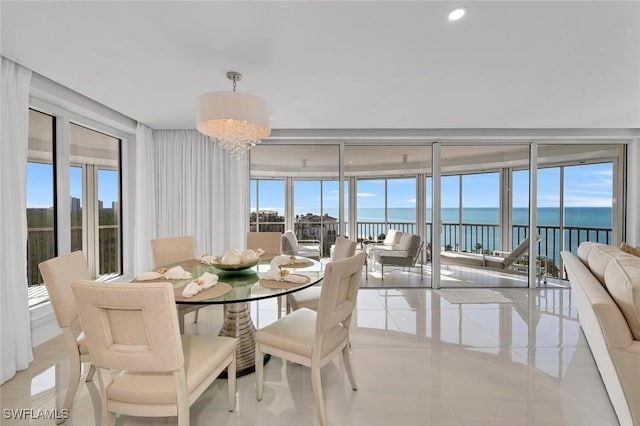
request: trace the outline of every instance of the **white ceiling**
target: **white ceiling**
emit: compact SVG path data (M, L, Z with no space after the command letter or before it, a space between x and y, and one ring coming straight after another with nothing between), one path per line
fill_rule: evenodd
M224 73L234 69L244 74L237 89L259 96L270 105L273 129L551 128L640 128L640 1L584 1L412 2L390 1L370 2L290 1L226 2L146 1L132 2L0 1L2 55L153 128L194 128L196 96L207 91L232 89ZM457 24L445 21L448 11L462 2L470 14Z

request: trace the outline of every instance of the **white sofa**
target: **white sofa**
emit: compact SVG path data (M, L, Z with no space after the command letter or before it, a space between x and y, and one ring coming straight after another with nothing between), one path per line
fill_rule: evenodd
M621 426L640 425L640 257L634 256L612 246L587 242L580 245L577 251L577 256L565 250L561 253L579 313L579 320Z

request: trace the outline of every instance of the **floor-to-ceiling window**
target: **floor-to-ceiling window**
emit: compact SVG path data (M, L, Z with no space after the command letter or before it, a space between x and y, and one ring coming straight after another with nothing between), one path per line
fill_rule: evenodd
M56 241L54 190L55 172L53 160L55 133L55 117L33 110L29 110L28 156L26 188L28 237L27 244L27 273L29 286L43 283L38 267L39 263L55 256L57 252Z
M120 139L76 124L70 123L70 162L69 179L71 199L71 250L83 250L90 266L98 276L121 274L121 241Z
M467 145L460 144L442 145L441 152L441 216L440 241L443 251L441 255L441 286L461 287L478 286L500 287L505 286L528 286L528 217L527 213L528 199L521 189L514 197L514 178L519 186L522 177L514 174L514 168L529 170L529 145L489 144ZM511 232L510 228L523 219L524 233ZM525 208L525 214L515 208L516 204Z
M284 145L260 145L253 148L250 152L251 173L250 186L250 230L283 232L288 229L293 230L299 240L316 240L320 242L322 256L329 256L330 248L339 233L340 225L339 146L334 144L323 144L311 146L282 144ZM349 188L345 184L345 192Z
M28 265L28 276L30 285L43 283L37 267L39 263L58 254L59 239L56 233L59 219L56 213L58 209L58 200L69 200L63 211L69 211L69 235L70 243L64 251L82 250L94 276L117 275L122 274L121 181L120 175L121 167L121 141L117 138L73 123L67 124L65 129L58 129L69 135L69 145L68 158L59 158L55 156L56 117L30 109L29 136L29 152L27 170ZM64 164L69 161L68 177L69 187L62 187L63 180L57 180L55 172L60 163Z
M537 229L541 237L539 251L539 255L544 261L545 273L550 276L562 278L564 274L560 253L563 249L576 252L578 245L585 241L593 241L607 244L618 244L623 237L622 222L622 208L623 204L622 187L622 177L624 173L624 150L621 144L574 144L561 146L541 144L539 148Z
M442 141L439 146L439 224L441 251L476 256L471 265L455 265L442 261L442 270L447 276L440 286L518 286L556 284L553 279L562 279L562 268L558 254L563 248L574 250L581 241L589 240L614 243L622 237L620 175L623 170L623 145L614 143L599 144L553 143L548 145L529 141L467 143L459 141ZM358 240L381 239L390 228L419 234L428 248L433 236L433 183L430 144L370 144L344 142L342 164L345 181L340 185L337 171L339 162L337 144L312 144L262 145L252 156L252 195L257 189L257 180L274 179L282 181L287 228L298 227L302 236L315 237L308 229L314 219L325 225L324 218L338 217L339 200L332 198L341 185L345 193L342 219L347 235ZM535 219L535 232L531 232L531 181L537 182ZM530 155L535 144L537 151L535 177L530 174ZM455 278L456 268L467 273L464 279ZM585 225L595 215L602 219L590 224L592 229ZM428 272L430 258L424 256ZM529 276L535 264L535 275ZM580 198L579 193L591 195Z

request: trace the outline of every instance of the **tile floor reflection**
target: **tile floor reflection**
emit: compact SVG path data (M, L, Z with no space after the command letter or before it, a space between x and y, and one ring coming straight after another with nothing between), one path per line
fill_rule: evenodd
M514 302L495 304L452 304L430 289L362 289L359 293L357 318L352 333L353 362L359 391L352 391L340 359L323 368L322 377L329 420L331 425L591 425L598 426L618 424L580 326L569 289L493 289ZM253 374L238 378L238 408L231 414L226 409L226 380L217 380L191 408L191 424L196 425L316 425L309 369L273 357L265 367L265 390L262 402L255 399L255 378ZM55 408L56 378L60 381L58 392L63 395L68 367L61 338L55 338L35 348L35 360L30 367L0 387L1 408ZM99 394L96 380L90 383L81 382L68 425L99 425ZM187 333L217 334L222 321L222 309L210 307L200 311L200 323L187 323ZM265 326L277 318L275 300L262 300L252 305L252 316L257 327ZM139 418L119 416L117 425L177 424L176 418ZM21 421L3 418L2 425L26 424L47 425L55 422L44 420Z

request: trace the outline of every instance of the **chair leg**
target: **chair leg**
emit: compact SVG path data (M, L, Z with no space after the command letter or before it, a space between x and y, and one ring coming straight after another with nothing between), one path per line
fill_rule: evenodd
M313 394L314 398L317 415L320 421L320 426L324 426L328 425L326 412L322 390L320 367L319 362L312 362L311 370L311 374Z
M85 381L88 382L92 381L95 375L96 370L94 365L92 364L90 364L89 371L88 371L86 376Z
M282 298L287 296L278 296L277 299L277 318L279 319L281 318L282 306Z
M228 409L231 413L235 410L236 404L236 364L237 366L235 351L234 351L232 360L227 368L227 372L228 398Z
M194 324L195 323L197 323L199 318L199 310L198 308L195 312Z
M260 345L256 343L255 350L255 363L256 385L256 398L259 402L263 397L263 372L264 368L263 364L264 362L263 355L260 349Z
M356 384L355 377L353 373L349 348L350 350L350 340L349 344L344 347L342 351L344 365L350 382L353 390L355 391L358 389Z
M384 278L384 264L381 264L381 279L383 282Z
M115 426L116 415L112 412L109 412L104 406L102 409L102 413L101 426Z
M184 334L185 330L184 318L185 314L181 312L178 313L178 318L179 324L180 334Z
M79 354L72 354L70 358L69 373L69 379L67 389L63 406L67 413L71 414L71 410L78 387L80 379L81 371L81 364ZM65 422L66 418L60 418L56 420L56 424L61 424Z

